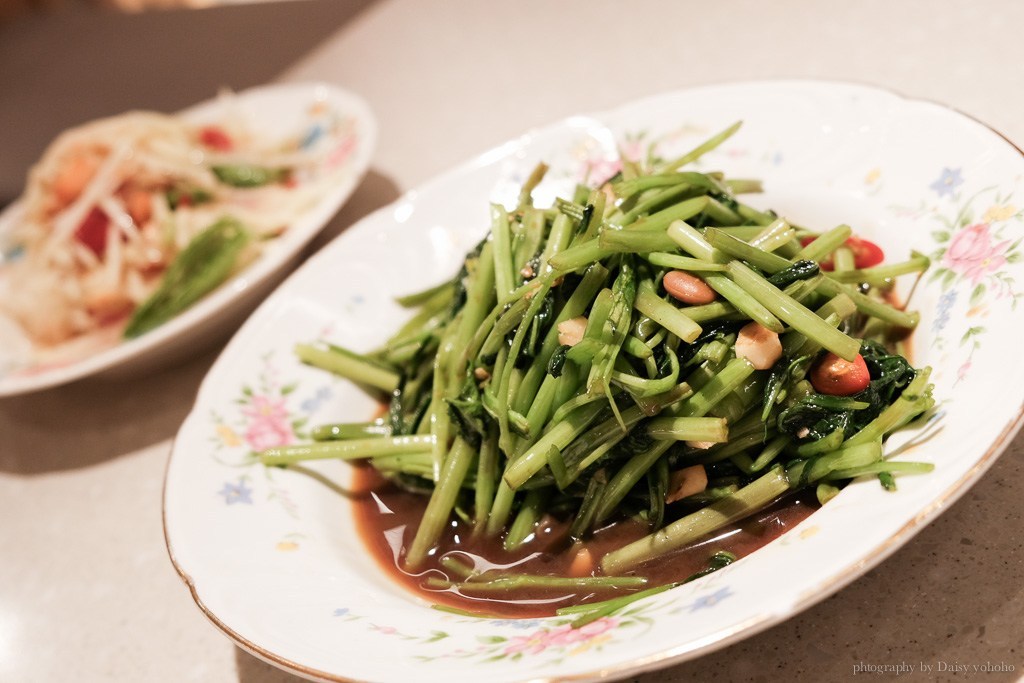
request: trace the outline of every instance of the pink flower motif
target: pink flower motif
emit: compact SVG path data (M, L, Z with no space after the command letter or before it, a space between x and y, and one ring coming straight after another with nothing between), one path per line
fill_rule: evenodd
M972 364L969 357L968 360L959 367L957 374L957 381L958 383L965 380L967 375L970 369Z
M505 654L509 655L523 653L534 655L541 653L547 648L549 644L544 637L547 631L540 631L529 636L519 636L511 638L504 650Z
M639 161L644 155L644 145L640 138L626 140L621 143L619 149L620 157L612 159L601 156L590 158L585 162L580 180L584 183L599 187L609 180L622 170L623 159L633 162Z
M348 158L356 147L356 135L349 135L342 139L334 150L330 154L327 159L326 166L332 168L338 166Z
M259 419L251 422L247 429L244 437L246 441L253 450L259 451L291 443L293 434L291 428L287 423L268 419Z
M263 418L286 419L288 414L284 402L284 398L273 398L263 395L254 395L247 406L242 411L244 415L253 418Z
M587 639L593 638L613 629L618 626L620 620L610 617L603 617L584 626L576 630L580 633L586 635Z
M643 157L645 152L643 140L639 137L635 137L622 142L620 146L620 153L627 159L632 162L640 161Z
M288 421L288 414L282 398L273 399L266 396L254 396L249 404L241 412L251 419L244 435L245 440L252 449L258 451L291 443L294 435L291 426Z
M543 628L529 635L511 638L505 649L505 654L514 654L522 652L529 654L538 654L550 647L558 647L563 648L568 646L587 642L618 626L618 619L604 617L576 629L572 628L571 624L566 624L550 630Z
M943 264L952 270L968 278L975 284L985 275L1000 270L1006 263L1005 252L1010 241L993 244L988 224L980 223L965 228L954 235L946 252L943 257Z
M614 628L618 624L617 620L605 617L589 623L575 630L567 624L551 632L551 642L560 646L566 646L584 642L592 639Z
M548 635L548 641L550 645L562 647L572 645L586 639L586 637L581 633L582 629L573 629L570 624L566 624L551 631Z
M589 159L584 165L581 182L599 187L616 175L622 168L621 160L617 159L612 160L603 158Z

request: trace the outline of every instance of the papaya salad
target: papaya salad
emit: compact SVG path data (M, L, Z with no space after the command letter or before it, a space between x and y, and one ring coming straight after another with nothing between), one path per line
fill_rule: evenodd
M734 126L680 158L623 161L621 171L598 187L583 187L549 207L535 207L531 195L547 169L542 165L529 177L514 208L492 205L490 233L472 251L453 280L398 300L417 312L380 349L363 354L315 340L297 345L299 359L361 384L388 406L384 418L364 423L328 424L312 429L313 442L270 448L258 456L267 466L291 466L313 459L361 460L391 487L414 492L424 501L393 547L396 568L438 603L479 613L481 600L528 601L550 612L575 615L576 626L624 608L628 602L722 568L747 550L729 550L723 532L797 497L814 508L830 501L853 479L868 477L895 491L897 475L928 472L931 464L890 459L884 444L893 431L927 418L934 404L929 368L914 368L903 352L919 318L892 297L895 277L920 277L930 263L921 253L887 264L880 248L843 225L819 232L746 204L738 197L760 190L760 182L684 169L736 131ZM679 553L696 546L703 557L696 565L678 561Z
M311 109L308 127L288 137L272 137L253 127L230 94L224 94L215 122L199 124L184 116L135 111L92 122L67 131L54 140L35 167L30 171L17 225L6 239L0 262L0 313L17 323L34 346L44 350L58 348L103 331L109 345L141 335L177 315L256 257L263 243L284 233L295 218L318 201L332 185L332 174L352 149L351 121L324 107Z

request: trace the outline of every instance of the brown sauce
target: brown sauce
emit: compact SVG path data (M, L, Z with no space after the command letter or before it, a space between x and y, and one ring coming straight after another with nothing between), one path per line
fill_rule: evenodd
M430 589L424 585L429 576L459 582L439 562L447 553L478 569L502 568L507 572L559 576L581 575L570 570L578 548L569 546L567 535L570 520L543 518L532 539L515 552L506 552L500 538L474 538L471 526L454 514L440 542L421 569L413 575L402 568L404 550L410 544L426 506L429 496L402 490L367 465L356 467L354 507L357 529L376 561L396 582L432 603L482 615L518 618L550 616L560 607L600 601L643 588L603 590L553 589L520 589L499 594L460 593L455 589ZM706 568L712 554L724 550L743 558L778 537L810 515L818 506L812 493L803 497L790 496L738 524L724 528L712 536L643 566L634 573L649 578L643 589L683 580ZM604 554L651 532L645 524L627 519L598 530L584 543L596 565Z

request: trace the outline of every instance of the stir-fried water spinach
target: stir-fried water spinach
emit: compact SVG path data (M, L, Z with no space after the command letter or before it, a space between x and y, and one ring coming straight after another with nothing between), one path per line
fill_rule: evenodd
M736 125L679 159L630 163L600 188L583 188L549 208L534 207L531 195L547 169L541 165L529 178L514 209L492 205L490 233L469 255L452 281L398 300L416 312L383 347L365 355L318 342L298 346L300 359L357 381L388 403L387 416L372 423L320 427L315 443L270 449L260 455L267 465L286 465L310 458L366 459L383 474L430 493L426 512L402 560L409 571L421 567L455 510L471 519L475 534L500 536L509 550L528 542L541 516L553 510L572 520L570 538L579 541L600 526L628 516L647 520L651 534L602 556L592 576L571 578L516 575L452 567L462 589L483 593L523 584L535 587L644 586L643 564L769 506L791 491L813 486L823 503L853 478L871 474L893 489L893 475L931 470L930 464L888 461L882 449L886 437L933 407L928 368L914 369L898 350L919 319L887 298L893 276L924 272L929 262L919 255L894 266L862 261L847 225L817 234L739 201L740 193L759 190L759 182L679 169L719 145L736 130Z

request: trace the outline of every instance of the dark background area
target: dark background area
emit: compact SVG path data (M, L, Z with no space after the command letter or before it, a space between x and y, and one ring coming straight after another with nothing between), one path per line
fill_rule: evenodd
M0 24L0 168L0 207L20 195L28 168L39 158L49 141L67 127L134 108L172 112L211 97L222 87L238 90L268 82L369 5L372 0L299 0L292 2L237 5L195 10L166 10L127 14L75 1L19 12Z

